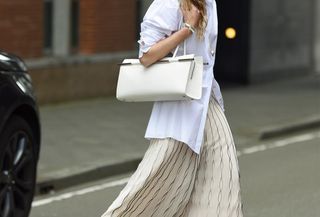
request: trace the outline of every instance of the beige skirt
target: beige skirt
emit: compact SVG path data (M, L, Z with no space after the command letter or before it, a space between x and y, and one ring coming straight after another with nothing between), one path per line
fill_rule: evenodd
M209 104L208 113L205 126L203 143L199 155L195 153L185 144L172 138L160 139L151 139L150 144L140 164L118 196L101 217L217 217L243 217L243 212L240 191L240 179L239 166L232 134L224 113L212 93Z

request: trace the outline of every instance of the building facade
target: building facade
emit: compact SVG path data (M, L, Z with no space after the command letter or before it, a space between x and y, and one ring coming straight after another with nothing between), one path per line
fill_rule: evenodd
M93 0L31 0L25 1L12 0L8 1L0 1L0 50L17 54L26 60L31 75L33 79L39 101L43 103L89 97L115 95L118 70L117 64L124 58L131 57L137 57L138 40L141 21L152 0L123 0L119 1ZM237 71L229 73L224 71L224 60L231 61L230 57L236 53L228 54L232 49L241 55L248 52L248 64L241 73L245 76L251 76L246 80L253 81L279 75L283 77L292 75L296 67L296 74L307 74L306 70L320 73L320 0L283 0L279 1L245 0L241 1L241 5L248 10L235 17L235 13L231 13L235 4L228 0L222 1L216 0L219 9L218 14L220 22L218 44L221 48L217 54L217 66L222 70L216 70L217 77L239 80L239 67L234 67ZM240 34L236 40L231 41L224 38L224 29L233 25L234 20L238 26L246 27L248 38ZM243 44L249 45L244 50L238 49ZM234 64L240 59L235 56ZM243 17L248 17L246 21L242 22ZM233 15L228 18L227 13Z
M65 56L77 54L91 54L122 51L134 50L136 46L136 2L131 0L114 1L96 0L31 0L27 1L12 0L10 1L0 1L0 49L11 52L28 59L52 56Z
M115 1L95 0L31 0L27 1L12 0L8 1L0 1L0 50L16 54L26 60L40 103L45 103L89 97L114 95L117 81L117 63L126 57L135 55L137 46L137 24L139 19L136 1L128 0Z
M11 1L0 1L0 49L5 51L12 52L27 58L32 57L38 57L42 56L42 43L43 39L42 24L43 18L42 14L43 10L43 4L38 0L21 1L17 0Z

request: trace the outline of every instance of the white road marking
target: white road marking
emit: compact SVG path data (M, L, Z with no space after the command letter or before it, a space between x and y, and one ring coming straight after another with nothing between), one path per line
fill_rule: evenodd
M48 198L35 201L32 203L32 207L36 207L51 203L55 201L59 201L67 199L73 197L77 195L82 195L97 191L112 187L119 186L124 184L128 182L129 178L130 177L127 177L122 179L110 182L103 184L90 187L75 191Z
M127 183L130 177L127 177L122 179L110 182L103 184L90 187L75 191L44 199L37 200L32 203L32 207L37 207L45 205L51 203L55 201L59 201L71 198L75 196L82 195L106 189L112 187L123 185ZM237 155L240 156L248 154L251 154L275 148L287 146L287 145L301 142L313 140L319 138L320 138L320 132L316 132L318 133L310 133L304 134L297 136L291 137L286 139L278 140L274 142L266 144L263 144L243 149L243 150L237 152Z
M274 142L266 144L263 144L247 148L245 148L242 150L237 152L238 157L239 156L247 154L250 154L275 148L286 146L290 144L298 143L300 142L309 141L315 139L320 138L320 132L316 133L309 133L280 140L278 140Z

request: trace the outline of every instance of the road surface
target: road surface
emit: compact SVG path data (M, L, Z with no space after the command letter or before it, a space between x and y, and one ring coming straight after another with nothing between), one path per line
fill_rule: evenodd
M311 131L280 138L260 144L254 144L247 148L238 151L241 177L242 197L244 208L244 217L320 217L320 131ZM107 179L85 184L47 195L35 198L30 217L99 217L107 208L116 197L132 173L129 173Z

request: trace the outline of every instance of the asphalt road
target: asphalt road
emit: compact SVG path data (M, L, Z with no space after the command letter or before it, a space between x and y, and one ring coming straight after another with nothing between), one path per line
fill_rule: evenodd
M244 207L244 217L320 217L320 131L305 132L305 133L298 135L294 135L261 144L257 144L246 149L238 150L241 176L242 195ZM30 217L99 217L107 208L115 198L123 187L127 179L132 174L125 174L123 175L78 186L59 192L54 192L50 195L35 198Z

